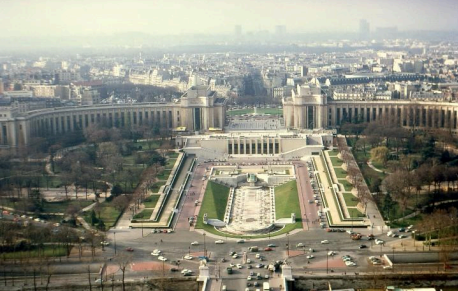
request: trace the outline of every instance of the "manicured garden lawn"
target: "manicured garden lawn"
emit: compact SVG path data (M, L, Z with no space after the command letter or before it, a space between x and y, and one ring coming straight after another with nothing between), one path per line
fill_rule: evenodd
M283 113L283 109L275 108L259 108L255 111L259 114L263 114L278 115L282 115ZM254 110L253 111L254 113Z
M348 208L349 213L351 218L365 217L365 215L355 208Z
M161 195L152 195L150 196L144 200L143 205L144 203L145 208L153 208L155 207L160 196Z
M174 159L176 159L179 155L179 153L174 152L170 152L166 154L169 158Z
M291 213L295 213L296 217L296 222L295 224L297 228L302 227L301 218L301 213L299 201L298 196L297 185L296 181L291 181L282 185L275 187L275 203L276 219L285 218L291 218Z
M357 197L356 197L350 193L343 193L343 195L345 202L347 206L352 207L356 206L358 204L358 200Z
M49 245L45 245L44 250L40 250L36 249L28 251L8 252L1 254L2 258L9 259L10 259L33 258L42 256L47 257L53 257L66 256L67 254L67 250L66 246ZM72 245L68 247L71 249Z
M155 182L151 187L151 189L154 193L155 192L159 191L160 187L166 184L166 181L157 181L159 182Z
M345 179L346 175L347 177L347 172L341 168L339 167L335 167L334 170L336 175L338 179Z
M342 184L344 188L344 191L349 192L350 192L353 187L353 185L345 179L339 179L338 182Z
M159 174L157 175L157 179L162 180L167 180L171 172L171 170L165 170L163 171Z
M134 146L138 149L140 146L142 150L149 150L151 145L151 149L155 149L159 148L160 144L160 141L158 140L153 140L149 141L143 141L135 143L134 142Z
M330 160L331 160L333 166L336 167L340 167L343 163L343 161L337 157L330 156Z
M204 213L207 213L207 217L210 219L219 219L223 221L229 193L229 187L224 186L216 183L212 181L209 181L205 190L204 198L202 202L201 208L199 213L197 221L196 228L203 228L203 222L202 220Z
M133 216L135 217L132 218L137 219L150 219L151 216L153 212L153 209L147 208L149 209L145 209Z
M227 111L226 114L229 116L241 115L246 114L252 114L254 111L254 109L250 109L252 108L248 109L243 109Z
M172 169L174 165L175 164L177 159L175 158L172 159L172 158L168 159L167 160L165 166L166 169Z

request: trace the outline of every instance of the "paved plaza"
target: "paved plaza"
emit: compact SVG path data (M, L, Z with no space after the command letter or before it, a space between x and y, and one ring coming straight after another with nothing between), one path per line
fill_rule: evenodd
M252 233L266 230L271 227L275 220L275 211L273 205L274 198L269 188L255 187L243 186L235 189L233 206L231 212L231 218L230 222L226 228L228 232L241 234L244 233Z

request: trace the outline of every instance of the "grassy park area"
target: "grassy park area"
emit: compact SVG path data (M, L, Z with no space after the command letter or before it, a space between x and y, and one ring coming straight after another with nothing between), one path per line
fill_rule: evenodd
M287 218L291 217L291 213L296 213L296 218L295 228L302 228L301 217L301 213L299 201L296 181L291 181L286 183L275 188L275 203L276 219Z
M209 181L206 188L204 197L198 217L196 228L203 228L203 216L206 212L209 219L219 219L223 221L229 193L229 188L211 181Z
M151 195L145 199L143 203L146 209L147 208L153 208L155 207L160 196L161 195Z
M349 193L343 193L343 195L345 202L348 207L355 207L358 203L358 199L353 194Z
M1 256L5 259L22 259L26 258L49 257L53 257L66 256L67 254L67 246L45 245L43 249L38 249L38 248L31 250L27 251L7 252L3 253Z
M283 113L283 109L275 108L257 108L256 111L257 114L263 114L278 115L282 115ZM252 114L254 113L254 109L252 108L248 108L244 109L240 109L227 111L227 115L232 116L248 114Z
M137 219L150 219L150 218L152 214L154 209L150 209L148 208L149 209L144 209L140 212L133 216L135 217L132 218Z
M104 224L107 229L113 226L115 226L114 225L121 214L121 211L120 211L112 205L112 202L104 202L100 204L100 213L96 213L97 217L103 220ZM84 217L83 217L88 224L91 224L91 212L89 211L85 213Z

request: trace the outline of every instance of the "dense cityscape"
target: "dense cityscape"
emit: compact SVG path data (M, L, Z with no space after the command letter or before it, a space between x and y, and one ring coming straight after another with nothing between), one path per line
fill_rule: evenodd
M0 38L0 290L197 290L208 291L233 290L392 290L453 291L458 287L458 199L458 81L458 33L436 25L451 24L448 12L430 29L418 20L389 22L362 14L344 31L330 29L302 31L292 22L261 22L256 28L249 21L227 22L224 32L150 34L144 31L121 30L109 36L99 24L95 35L43 37L38 29L36 38L18 28ZM421 16L424 8L437 9L421 0L416 12ZM453 10L453 2L443 0L442 6ZM198 1L188 11L201 10ZM205 27L196 20L195 29ZM288 4L307 5L293 0Z

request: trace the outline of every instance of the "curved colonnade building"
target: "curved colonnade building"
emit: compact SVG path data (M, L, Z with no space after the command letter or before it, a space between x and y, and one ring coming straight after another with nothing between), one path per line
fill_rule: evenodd
M190 132L205 132L213 128L221 129L224 125L226 109L226 99L216 97L216 93L205 86L192 86L178 101L169 103L143 103L108 105L69 107L63 107L41 110L31 111L21 114L14 108L8 108L0 109L0 145L4 147L28 146L31 137L43 137L62 134L79 129L84 130L92 124L102 123L108 126L138 126L145 125L173 130L178 130Z
M182 131L190 133L199 132L205 133L216 129L221 130L224 126L226 115L226 99L217 97L215 92L206 86L192 86L178 101L169 103L147 103L69 107L64 107L20 113L14 108L0 108L0 147L15 147L29 145L31 137L44 137L52 135L58 135L78 129L84 129L93 124L102 123L109 126L135 126L144 125ZM350 100L343 101L329 100L322 94L319 86L309 84L300 86L293 90L292 96L283 99L283 113L286 127L290 129L325 129L338 127L344 121L360 121L371 122L377 120L396 122L403 126L428 129L433 128L446 129L457 134L458 103L425 101L397 100L354 101Z

